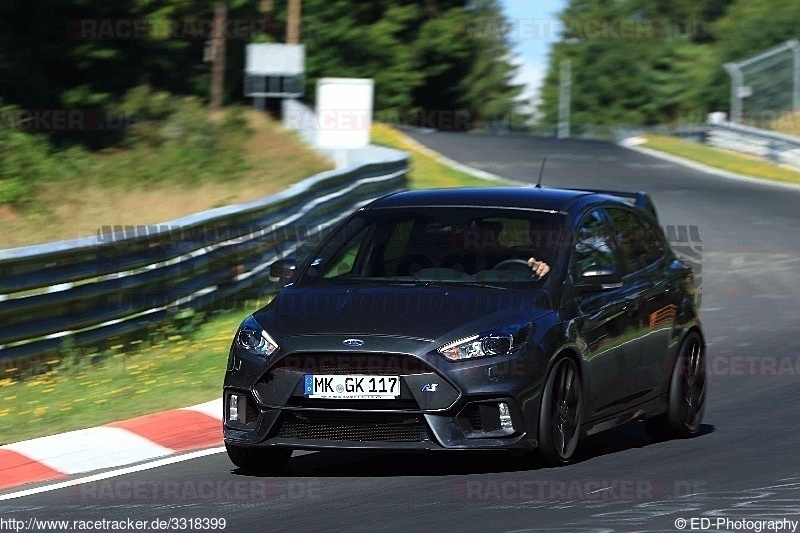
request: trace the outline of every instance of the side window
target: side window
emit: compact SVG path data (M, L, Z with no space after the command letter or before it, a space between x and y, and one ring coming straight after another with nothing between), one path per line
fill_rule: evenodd
M664 243L664 236L661 229L655 225L649 223L645 223L645 231L646 261L648 265L657 261L665 255L666 251Z
M599 211L594 211L584 220L579 230L573 256L573 268L575 275L580 276L589 266L608 266L617 267L617 260L612 244L612 238L605 224Z
M659 230L627 210L611 208L607 210L613 225L615 236L620 246L625 269L628 273L637 271L650 265L663 256L664 250L661 234Z

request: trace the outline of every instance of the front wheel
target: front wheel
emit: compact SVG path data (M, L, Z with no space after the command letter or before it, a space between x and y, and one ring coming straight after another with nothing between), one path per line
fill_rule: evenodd
M292 450L287 448L267 448L249 447L241 446L225 443L226 450L229 458L234 465L244 470L260 474L272 474L279 473L285 466L292 454Z
M663 440L671 438L688 438L696 435L699 431L705 409L706 389L706 368L705 347L701 336L696 332L692 332L685 338L674 367L671 379L669 395L669 405L667 413L658 416L644 421L646 431L651 436L659 440Z
M565 358L558 361L549 374L543 393L539 425L540 452L546 460L555 465L567 464L572 457L579 441L581 430L583 404L582 387L577 365L573 359Z

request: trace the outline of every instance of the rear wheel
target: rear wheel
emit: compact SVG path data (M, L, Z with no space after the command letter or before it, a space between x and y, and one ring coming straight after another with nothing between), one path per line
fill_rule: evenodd
M699 431L705 409L706 389L706 368L705 347L701 336L696 332L692 332L684 340L673 370L670 386L668 412L644 421L645 428L649 435L660 440L672 438L685 438L695 436Z
M292 450L287 448L269 448L247 447L226 443L225 445L228 456L232 463L241 469L260 474L272 474L280 472L285 466L292 454Z
M568 463L577 447L581 430L583 404L582 387L576 362L569 358L565 358L558 361L550 372L544 389L539 424L540 452L548 462L556 465Z

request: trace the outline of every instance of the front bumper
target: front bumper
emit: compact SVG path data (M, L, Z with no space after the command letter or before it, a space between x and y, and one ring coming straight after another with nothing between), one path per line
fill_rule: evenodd
M452 363L435 353L414 354L410 353L306 352L279 355L268 363L250 354L232 353L224 390L224 436L227 443L245 446L273 446L300 449L420 449L431 450L530 449L536 447L536 430L545 363L524 349L507 356ZM315 372L321 374L398 375L401 382L401 396L395 400L321 400L304 397L304 375ZM511 423L500 424L499 403L507 404ZM237 403L236 418L232 420L229 409L233 397ZM430 390L429 384L436 384L434 392Z

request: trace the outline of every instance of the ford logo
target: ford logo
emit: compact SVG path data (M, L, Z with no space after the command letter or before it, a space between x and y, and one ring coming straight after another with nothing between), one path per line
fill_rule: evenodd
M364 341L363 341L359 339L347 339L343 341L343 345L351 347L359 347L364 345Z

